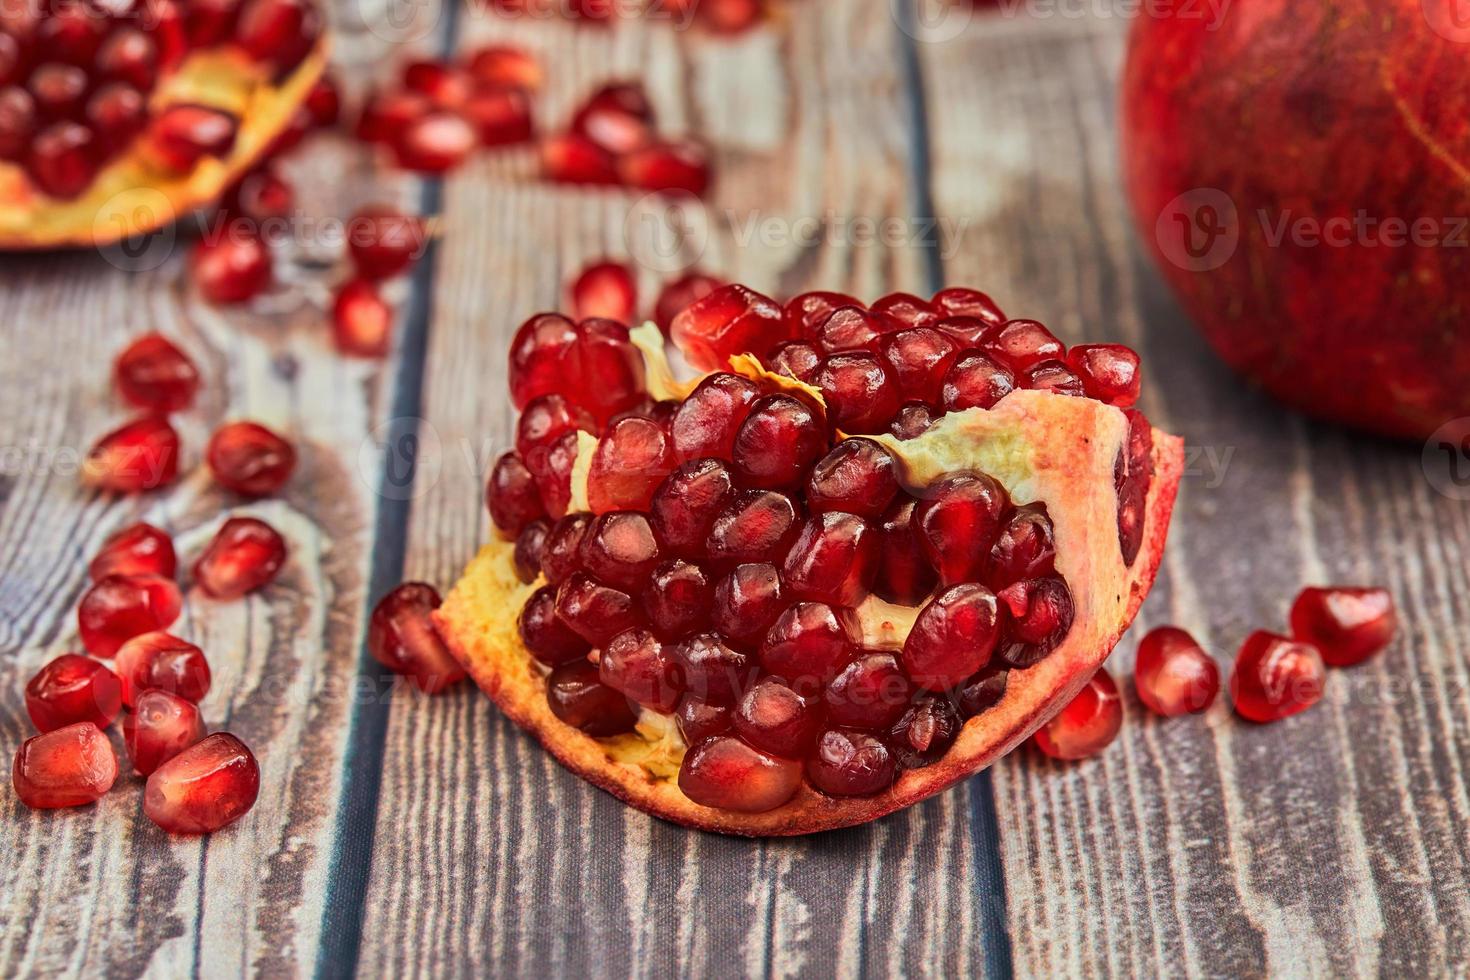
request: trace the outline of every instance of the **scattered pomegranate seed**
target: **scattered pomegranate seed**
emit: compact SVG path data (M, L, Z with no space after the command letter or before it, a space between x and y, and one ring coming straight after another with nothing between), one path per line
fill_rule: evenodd
M341 96L335 79L329 74L324 74L316 83L308 95L305 104L316 127L325 128L336 125L341 116Z
M427 229L422 219L407 215L389 206L375 205L361 209L352 216L347 225L347 239L349 254L358 273L363 279L378 280L399 275L409 269L427 247Z
M266 585L276 577L287 558L287 546L280 534L264 521L250 517L235 517L225 522L193 566L193 574L196 582L207 595L222 600L239 598Z
M992 477L978 474L950 477L927 489L915 512L915 527L921 548L938 573L941 583L948 585L981 580L992 547L1000 529L1000 518L1007 499L1003 488Z
M137 407L163 413L183 410L191 405L200 386L199 370L187 355L161 334L150 332L136 339L116 357L113 370L115 382L122 397Z
M427 60L416 60L405 65L402 72L402 84L409 90L419 92L440 108L454 108L459 106L468 98L471 89L470 81L457 67L440 62Z
M1230 679L1230 693L1237 712L1249 720L1260 723L1276 721L1308 709L1321 700L1326 680L1325 666L1318 649L1309 643L1296 641L1264 631L1257 631L1249 636L1238 652Z
M266 290L273 281L273 260L267 245L256 230L233 224L222 235L200 241L195 247L191 259L191 277L205 299L212 304L227 305L247 302Z
M124 704L133 708L142 692L152 689L160 689L196 704L209 692L212 677L206 658L198 646L160 630L139 635L129 639L116 653L116 664Z
M548 701L553 714L563 722L593 737L604 738L632 731L638 718L626 696L601 682L599 678L599 668L584 659L564 664L554 669L548 679Z
M165 418L149 416L137 419L105 435L92 447L82 465L83 482L100 489L128 493L153 489L174 482L179 474L180 437Z
M89 576L94 583L113 575L154 575L170 579L174 577L177 567L175 551L168 535L160 529L145 523L137 523L109 536L89 566Z
M531 55L519 48L507 45L490 45L471 52L467 60L467 70L474 79L483 85L512 87L532 91L540 88L544 81L544 74L540 65Z
M342 285L337 292L333 307L333 339L336 349L345 355L356 357L377 358L386 356L391 346L394 316L393 311L373 282L362 279L354 279Z
M779 341L788 339L784 310L774 301L741 285L733 284L718 289L697 301L674 318L669 335L692 365L700 370L713 371L725 368L730 357L742 353L764 354Z
M222 204L222 209L226 214L239 216L258 223L273 219L282 219L289 215L294 205L294 193L290 185L277 174L267 168L249 172L228 191Z
M723 282L701 272L690 272L682 277L666 284L660 293L655 304L653 319L665 336L669 336L674 319L687 308L722 287Z
M244 743L230 733L217 733L207 737L161 764L147 779L143 802L144 813L162 829L172 834L200 834L213 832L239 819L252 808L258 795L260 775L256 760Z
M541 150L543 171L548 179L566 183L593 185L611 185L619 182L616 159L611 154L587 138L573 134L559 134L543 140Z
M1154 713L1167 717L1203 712L1214 702L1220 687L1219 671L1214 661L1186 631L1173 627L1160 627L1148 633L1140 643L1135 664L1135 686L1141 702Z
M1123 716L1122 704L1115 682L1106 670L1100 668L1077 695L1049 722L1036 732L1034 739L1036 745L1045 755L1064 760L1077 760L1097 755L1115 739L1122 726Z
M794 796L801 783L802 771L800 762L778 758L755 749L734 736L717 735L692 748L684 758L678 778L680 790L694 803L729 811L755 813L776 809Z
M603 435L592 458L588 476L588 500L595 514L615 510L649 510L655 491L676 466L671 439L659 425L644 419L635 417L619 420Z
M1362 662L1383 650L1393 639L1397 629L1397 615L1392 596L1383 588L1306 588L1298 595L1291 609L1290 620L1294 638L1317 648L1326 664L1335 667L1351 666Z
M1126 346L1114 344L1077 345L1068 352L1067 362L1080 379L1088 396L1113 405L1126 408L1135 404L1139 396L1141 384L1140 361L1138 354Z
M430 174L442 174L461 166L479 143L479 134L461 114L443 111L435 111L411 122L391 144L398 165L414 172Z
M571 132L585 138L611 154L618 155L629 153L649 145L654 137L655 120L653 109L641 84L634 82L621 82L607 85L593 94L575 114L571 124Z
M987 666L1000 634L999 610L996 595L983 585L967 583L954 586L940 593L922 609L903 645L901 660L907 674L919 685L933 691L949 690Z
M193 703L167 691L154 689L143 692L137 699L132 712L123 718L124 742L135 772L147 777L166 762L205 738L206 729L197 706Z
M173 581L154 575L111 575L97 582L83 595L78 608L79 635L85 648L95 656L111 658L126 641L138 635L166 628L176 620L182 609L182 595Z
M682 192L701 198L707 193L711 180L711 167L708 150L703 144L691 139L672 142L660 143L632 151L617 159L617 171L622 182L629 186L652 192Z
M291 443L266 427L254 422L235 422L221 426L210 439L206 452L206 461L217 482L236 493L251 497L263 497L277 492L287 481L296 465L296 452Z
M569 296L575 317L580 320L592 317L606 318L626 324L632 321L636 305L637 291L633 270L626 264L605 260L590 265L582 270L570 287Z
M122 695L119 678L103 664L89 658L73 654L63 654L48 663L30 679L25 689L25 701L28 714L38 730L44 733L81 722L89 722L101 729L108 727L121 709Z
M525 91L513 87L478 91L470 95L460 111L476 131L481 147L502 147L530 142L534 138L535 128L530 97Z
M441 605L441 597L433 587L424 583L410 582L398 586L379 601L371 616L368 634L368 649L376 660L391 671L409 677L420 690L431 695L440 693L467 677L465 670L451 655L430 619L430 614Z
M50 809L85 805L95 802L110 790L117 777L116 756L106 735L91 722L79 722L26 740L18 751L13 768L13 784L18 797L25 805L34 809Z
M150 157L159 167L176 174L188 173L206 158L224 159L234 150L240 122L234 115L204 105L175 105L164 110L152 120L147 136Z
M425 116L432 109L429 100L420 93L404 91L373 94L367 99L356 127L356 136L365 143L386 144L395 140L398 135L410 125Z
M601 683L635 702L664 713L669 713L677 708L680 698L677 681L677 666L671 655L652 632L643 628L633 628L616 636L601 653L598 670Z
M874 735L849 729L831 729L820 736L815 751L806 761L806 775L812 785L822 792L835 796L870 796L882 792L892 785L897 773L896 763L888 747Z

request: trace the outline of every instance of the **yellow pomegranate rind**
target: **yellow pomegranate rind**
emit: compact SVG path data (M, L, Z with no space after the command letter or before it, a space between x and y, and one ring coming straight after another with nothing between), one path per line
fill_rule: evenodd
M905 442L883 439L903 464L906 479L921 486L945 474L978 469L1002 481L1017 504L1045 501L1055 530L1058 572L1071 584L1077 614L1067 639L1036 667L1012 672L1001 703L969 721L948 753L931 767L905 772L887 792L870 798L831 798L803 785L789 803L767 813L745 814L699 806L681 793L675 779L683 745L672 726L642 725L638 734L598 741L557 720L546 703L544 675L519 640L515 617L537 586L520 584L514 573L511 542L493 541L473 560L434 618L452 653L509 718L536 737L567 768L643 811L697 829L748 836L799 835L863 823L916 803L972 775L1013 749L1068 702L1105 660L1138 611L1157 574L1183 466L1183 444L1179 438L1154 430L1154 476L1147 501L1144 543L1131 569L1123 564L1118 537L1114 463L1126 443L1128 424L1122 411L1099 402L1035 391L1016 391L990 411L974 410L946 416L921 438ZM900 643L913 617L911 611L872 600L860 609L868 637L885 645Z
M169 174L151 164L141 139L100 171L92 186L79 198L62 202L46 196L35 189L19 166L0 162L0 250L37 250L82 246L103 246L168 225L192 211L213 204L230 184L256 164L277 136L285 130L327 67L329 43L325 36L312 53L284 81L273 82L266 69L235 49L221 48L194 53L150 98L152 109L187 103L207 105L236 115L241 123L231 155L222 159L207 158L185 175Z

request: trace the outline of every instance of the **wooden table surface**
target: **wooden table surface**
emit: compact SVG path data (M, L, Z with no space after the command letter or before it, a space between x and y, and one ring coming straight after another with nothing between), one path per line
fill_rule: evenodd
M3 258L0 381L0 725L8 751L30 734L20 690L36 667L76 644L74 614L90 553L115 528L144 517L175 533L187 560L232 506L197 470L165 494L119 499L79 488L75 455L122 414L105 380L109 355L149 327L180 338L206 369L208 390L183 427L192 448L222 419L250 416L295 434L304 462L282 498L248 506L287 533L295 557L278 583L247 601L218 605L190 592L180 629L207 650L216 674L205 717L253 745L264 772L259 805L234 828L202 840L170 840L142 817L136 777L88 810L34 814L0 792L0 974L747 975L1447 974L1470 969L1470 561L1470 509L1426 482L1419 448L1362 439L1291 416L1240 384L1206 351L1143 256L1127 221L1117 173L1115 90L1128 22L1123 17L974 16L882 0L793 0L778 21L733 42L650 24L607 31L418 7L410 25L366 0L340 6L338 64L355 87L387 74L404 47L440 51L506 35L543 55L551 75L540 118L559 125L579 97L609 76L643 76L668 131L697 133L717 148L718 187L707 203L670 214L637 196L539 184L528 151L482 158L439 184L390 173L344 138L318 137L290 163L307 210L327 218L387 195L441 215L441 236L403 294L397 348L383 363L348 362L332 353L323 323L325 247L300 246L281 292L251 312L213 310L189 291L180 253L151 271L127 272L97 253ZM817 286L865 295L966 283L990 290L1010 312L1047 321L1067 341L1116 339L1141 349L1148 374L1143 406L1160 426L1187 436L1191 462L1159 584L1112 665L1125 678L1144 628L1176 622L1226 658L1251 628L1279 625L1302 582L1363 581L1390 586L1402 606L1403 637L1385 657L1334 678L1326 704L1274 727L1245 726L1221 702L1202 718L1149 719L1128 690L1126 728L1101 759L1061 766L1023 750L954 790L875 824L807 839L755 842L702 835L646 818L566 773L468 686L436 700L389 689L361 648L366 610L405 575L447 587L490 530L480 494L490 462L509 444L513 417L503 389L508 337L527 314L558 305L566 276L603 253L637 260L646 292L687 261L781 296Z

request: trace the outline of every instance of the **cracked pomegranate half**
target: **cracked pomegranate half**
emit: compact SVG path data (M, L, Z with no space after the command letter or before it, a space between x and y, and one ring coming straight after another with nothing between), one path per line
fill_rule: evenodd
M711 291L674 318L671 335L689 361L712 373L676 382L658 329L540 315L525 324L512 345L510 378L515 404L526 411L516 449L498 462L486 496L498 530L433 617L448 647L492 699L572 770L642 810L692 827L743 835L792 835L861 823L919 801L976 772L1015 747L1072 700L1098 670L1144 600L1158 568L1182 466L1182 444L1134 411L1136 358L1109 354L1129 371L1075 370L1062 343L1035 321L1007 321L984 293L950 289L931 300L900 294L864 308L850 297L819 293L781 305L738 284ZM946 412L949 389L973 387L978 364L994 397Z
M42 0L31 4L10 4L0 11L0 251L106 244L168 224L191 210L212 203L269 150L313 90L326 64L325 22L312 0L127 0L105 4Z

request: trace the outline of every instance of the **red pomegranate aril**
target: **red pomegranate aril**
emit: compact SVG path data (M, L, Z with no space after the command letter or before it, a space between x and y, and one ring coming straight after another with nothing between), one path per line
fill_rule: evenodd
M535 581L541 574L541 562L546 543L551 531L550 521L544 518L533 521L525 526L517 537L513 554L513 561L518 578L522 583L529 584Z
M746 653L730 644L718 634L703 632L672 646L671 651L679 666L684 689L690 696L709 704L733 705L747 689L754 674L754 666Z
M600 681L598 667L584 659L563 664L552 671L547 682L548 702L552 712L559 720L595 738L606 738L633 731L637 721L637 716L627 696Z
M88 84L87 74L80 67L51 63L39 65L33 70L28 86L41 116L53 119L76 118L80 116Z
M972 352L961 355L951 366L945 377L941 390L942 405L946 411L957 412L972 408L990 409L1016 387L1016 380L1010 371L985 354Z
M943 585L978 581L982 578L989 555L1000 529L1000 520L1007 503L1007 494L998 482L983 473L950 477L927 489L914 514L914 525L921 549L935 569Z
M669 333L675 344L695 368L705 371L724 370L732 356L743 353L762 356L776 344L789 338L784 311L775 301L742 285L732 284L718 289L688 307L674 319Z
M745 563L769 562L776 565L782 561L799 531L800 514L798 506L792 498L778 491L742 491L731 499L713 523L705 548L706 557L717 566L724 567Z
M667 193L676 192L702 197L708 192L712 176L708 149L701 143L691 139L659 143L627 153L617 159L617 170L621 181L628 186L646 191Z
M542 553L541 569L551 586L559 585L575 572L580 571L580 545L593 516L586 513L573 513L558 519L553 525Z
M25 66L19 43L14 37L0 29L0 86L8 86L21 81Z
M1116 684L1108 672L1100 668L1079 693L1049 722L1036 732L1034 739L1036 745L1046 755L1063 760L1077 760L1097 755L1116 738L1123 722L1123 708Z
M828 355L849 351L865 350L876 353L883 335L901 328L901 324L881 314L870 311L858 305L837 308L817 328L813 337L819 350Z
M113 371L115 382L121 395L129 402L138 407L164 413L183 410L191 405L200 386L200 377L197 367L185 353L161 334L151 332L136 339L116 357Z
M99 48L95 69L100 78L115 81L123 81L141 91L152 91L157 78L158 60L157 46L152 38L141 30L125 28L113 32Z
M85 119L95 136L99 150L103 157L110 158L124 147L144 125L146 117L145 99L140 92L130 86L119 83L110 83L99 88L89 97L85 112ZM0 149L0 157L4 157L3 149ZM5 110L0 105L0 115ZM0 130L4 121L0 120Z
M812 383L823 356L810 344L804 341L788 341L776 346L765 360L770 371L807 383Z
M78 627L83 646L95 656L110 658L129 640L138 635L166 628L177 619L182 607L182 598L179 588L170 579L149 575L111 575L97 582L83 595L78 607Z
M1053 527L1044 504L1033 504L1018 508L1011 513L1001 530L991 551L985 581L994 588L999 589L1021 580L1048 576L1054 571L1056 552Z
M748 644L759 643L779 616L791 603L785 592L780 576L774 565L767 563L749 563L738 565L715 585L710 616L714 628L722 635L738 643Z
M670 429L675 453L680 462L713 457L729 461L732 457L735 438L761 391L758 385L745 377L720 371L705 378L676 410Z
M575 114L571 123L572 132L589 140L614 155L626 154L648 145L654 137L655 116L642 85L636 82L620 82L607 85L595 92Z
M1326 668L1319 650L1310 643L1291 639L1264 631L1257 631L1249 636L1238 652L1229 680L1230 694L1236 710L1241 716L1258 723L1273 722L1309 709L1322 698L1326 681Z
M50 17L42 17L35 25L37 50L47 52L56 60L83 67L92 63L108 28L108 20L82 4L70 5L54 4ZM35 8L26 11L33 17ZM21 5L10 5L13 10Z
M467 70L473 79L482 85L514 87L530 91L539 89L544 81L544 73L539 63L526 51L510 45L489 45L471 52L466 60Z
M963 352L978 348L1001 329L995 324L973 316L948 316L936 322L934 328L954 341Z
M242 178L226 195L222 207L225 212L257 222L286 218L290 214L294 204L294 193L290 185L277 174L269 170L262 169L253 171Z
M341 95L336 81L329 72L320 77L306 97L305 106L309 112L314 126L321 128L335 126L341 117Z
M862 308L862 302L846 294L824 291L814 291L797 295L786 303L784 310L790 336L807 339L815 339L818 330L832 313L842 307Z
M409 125L426 115L431 109L431 102L420 93L405 91L386 92L369 95L357 124L356 135L363 142L384 144L393 142Z
M871 308L873 312L886 316L908 327L925 327L936 323L941 317L932 305L915 295L904 293L894 293L883 297L872 304Z
M1065 361L1067 348L1043 325L1033 320L1011 320L983 344L983 349L1013 371L1022 372L1043 361L1052 360Z
M252 808L258 796L260 776L258 764L247 746L232 734L221 732L209 736L160 765L147 779L142 808L151 821L169 833L187 835L210 833L236 821Z
M471 90L470 81L457 67L439 62L427 60L415 60L405 65L402 72L402 83L406 89L424 94L436 105L442 108L454 108L464 102Z
M579 430L593 432L596 424L589 413L559 393L550 393L534 399L527 404L517 423L516 450L532 472L545 468L544 461L538 459L559 439L567 433L574 433Z
M21 802L33 809L48 809L88 805L99 799L111 789L117 777L117 760L110 741L97 726L89 722L80 722L27 739L20 748L14 762L12 776L14 789Z
M1325 663L1336 668L1358 664L1380 652L1392 641L1397 629L1397 614L1392 596L1385 589L1349 587L1319 588L1305 588L1292 604L1290 620L1293 638L1316 646Z
M662 427L646 419L633 417L623 419L613 425L600 439L588 472L588 497L592 510L599 514L621 509L645 511L649 509L655 492L676 466L671 440Z
M650 508L652 524L661 546L671 553L693 558L703 557L713 524L730 501L734 491L733 477L728 466L718 459L701 459L685 463L668 476L654 493Z
M867 352L849 352L831 355L823 361L816 372L812 383L822 390L832 425L845 433L874 434L886 431L899 407L899 389L894 379L877 356Z
M933 691L947 690L957 686L987 665L1000 635L999 610L996 595L979 583L966 583L951 587L940 593L922 609L905 641L900 659L906 672L918 685Z
M206 461L216 481L228 489L247 497L263 497L275 493L285 485L295 467L297 454L291 443L263 425L252 422L233 422L220 427L212 436L206 449Z
M579 320L592 317L607 318L626 324L632 321L637 301L637 289L633 271L626 264L606 260L589 265L582 270L570 287L569 296L574 315Z
M406 272L423 252L427 244L427 229L422 219L408 215L388 206L369 206L355 213L347 224L347 243L350 256L359 276L371 280L390 278Z
M641 596L644 608L654 630L665 640L677 640L693 633L708 629L710 622L712 587L703 569L698 566L677 559L665 563L657 568Z
M1008 635L1014 640L1001 651L1002 656L1015 668L1024 668L1039 662L1065 639L1073 623L1075 608L1070 588L1060 578L1050 576L1015 582L999 592L998 596L1009 612Z
M833 511L812 516L806 521L787 554L782 570L782 578L795 598L827 603L838 606L856 606L867 593L876 573L876 562L879 556L878 536L863 519L855 515Z
M159 166L175 174L187 173L206 158L224 158L230 154L235 145L240 122L235 115L201 105L176 105L166 109L151 121L147 137L151 159Z
M323 28L321 15L310 0L247 0L242 6L236 37L237 43L257 61L274 66L281 74L297 67L310 52Z
M693 697L685 695L680 701L675 714L676 723L687 746L695 746L706 739L729 731L732 725L732 708L727 705L710 704Z
M816 602L803 602L786 609L766 634L760 652L761 663L768 672L796 684L825 684L831 681L851 659L858 634L857 624L851 611Z
M967 720L989 710L999 704L1004 697L1008 686L1009 670L992 666L970 679L956 691L956 706L960 712L962 718Z
M917 701L894 726L890 736L892 749L899 767L904 770L923 768L936 762L946 754L956 739L963 724L954 704L946 697L926 697Z
M91 130L74 122L58 121L41 130L31 143L27 169L28 176L45 195L60 200L72 200L82 195L92 183L99 169L97 140Z
M116 655L116 672L120 681L123 703L133 708L141 692L151 689L161 689L196 704L210 691L211 674L206 658L198 646L159 630L135 636L122 645Z
M394 317L394 312L372 281L353 279L342 285L334 296L332 325L334 346L342 354L353 357L378 358L386 356L391 346Z
M814 466L807 481L807 503L812 512L841 511L868 519L877 519L898 494L899 488L892 455L879 444L869 439L854 438L841 441Z
M634 628L619 634L600 653L598 672L601 683L639 704L666 714L677 709L681 696L678 685L678 665L653 632L643 628Z
M684 758L678 778L679 788L692 802L721 810L746 813L768 812L786 803L795 795L801 784L802 768L800 762L775 757L751 747L733 735L717 735L693 747Z
M413 172L429 174L442 174L461 166L478 145L479 134L461 114L444 111L434 111L410 123L391 143L398 165Z
M1112 405L1127 408L1135 404L1139 396L1141 384L1140 361L1138 354L1126 346L1114 344L1092 344L1073 347L1067 354L1067 363L1080 379L1088 396Z
M1148 494L1154 471L1152 456L1153 443L1152 426L1144 415L1136 410L1126 409L1125 414L1129 422L1128 443L1118 454L1115 465L1115 485L1118 497L1118 516L1120 551L1126 564L1131 566L1140 552L1144 537Z
M669 336L674 319L687 308L724 285L721 281L703 273L692 272L664 285L656 301L653 316L654 321L665 336Z
M273 260L267 244L256 230L233 225L217 236L200 241L191 255L191 279L208 302L217 305L229 305L247 302L266 290L273 281Z
M880 527L880 551L877 565L878 571L873 587L876 594L887 601L910 606L917 605L934 590L939 577L921 549L914 523L914 516L918 501L907 497L899 497L884 513Z
M369 622L368 649L378 662L393 672L410 678L416 687L426 694L434 695L442 692L465 678L466 672L449 652L431 620L431 613L442 604L438 591L426 583L408 582L398 586L382 598L375 607Z
M287 556L286 542L276 530L259 518L230 518L221 527L194 565L193 572L195 581L206 594L216 599L225 600L239 598L272 582L284 564Z
M123 736L128 755L136 772L144 776L150 775L163 764L206 737L206 729L196 704L163 690L148 690L139 695L132 711L123 720Z
M647 582L660 559L659 549L651 526L645 514L633 512L612 512L597 516L588 528L581 545L581 567L603 583L627 592L636 592Z
M240 0L196 0L188 6L185 17L185 31L189 44L194 47L213 47L220 44L233 34L239 13Z
M643 618L637 604L628 593L600 583L584 572L576 572L562 582L557 591L556 612L563 622L595 647L603 646L620 632L642 624Z
M493 524L507 536L516 536L529 523L547 515L535 476L514 451L502 455L497 461L487 484L486 500Z
M535 592L522 609L518 618L518 633L525 646L538 661L550 667L585 658L592 648L587 641L574 631L559 618L555 609L557 589L554 585L543 587Z
M1215 662L1186 631L1173 627L1160 627L1149 632L1139 644L1134 671L1134 682L1140 701L1154 713L1167 717L1203 712L1214 702L1220 687L1220 675Z
M22 159L30 145L37 118L34 101L28 92L21 88L13 87L0 88L0 160L16 161Z
M873 652L861 655L846 666L826 688L823 694L829 722L837 726L885 732L897 722L912 702L913 685L901 669L896 658L890 653Z
M593 415L599 425L607 425L611 419L645 402L648 397L645 384L645 362L640 352L631 342L628 328L623 324L604 318L590 318L580 322L575 329L576 342L562 359L559 381L548 389L568 391Z
M118 676L98 661L74 654L62 654L48 663L30 679L25 688L25 701L27 712L39 732L48 732L81 722L90 722L102 730L110 725L122 707L122 687Z
M900 407L889 427L888 432L897 438L905 441L915 439L923 435L932 425L936 417L934 413L924 402L910 402Z
M94 583L112 575L153 575L171 579L176 574L177 564L175 551L168 534L153 526L142 522L129 526L108 537L89 565L89 576Z
M949 287L935 294L931 302L931 306L947 317L969 317L997 325L1004 324L1006 318L994 301L985 293L966 287Z
M1086 392L1081 379L1064 363L1054 360L1047 360L1034 365L1022 373L1017 380L1018 386L1024 389L1046 391L1056 394L1074 397L1086 397Z
M883 359L897 385L901 399L920 402L936 407L941 404L943 382L948 371L959 353L958 345L940 331L927 327L916 327L881 337L880 348Z
M875 736L864 732L842 729L832 729L821 734L814 752L806 761L806 776L813 786L828 795L847 797L876 795L891 786L897 774L896 762L889 748Z
M825 422L813 407L803 400L788 394L766 395L751 404L751 410L737 432L732 449L732 460L736 471L749 486L765 489L778 489L798 486L814 463L826 454L829 448Z
M612 154L585 137L570 133L555 135L544 139L541 146L542 169L546 177L557 182L597 186L618 184L619 178L616 160Z
M174 482L179 474L180 437L165 418L149 416L135 420L105 435L92 447L82 465L83 482L100 489L128 493L153 489Z
M758 749L786 758L799 758L806 754L818 734L822 721L820 705L775 678L765 678L754 685L741 699L733 715L733 726L737 734L748 744Z

